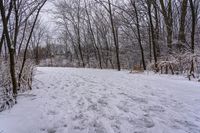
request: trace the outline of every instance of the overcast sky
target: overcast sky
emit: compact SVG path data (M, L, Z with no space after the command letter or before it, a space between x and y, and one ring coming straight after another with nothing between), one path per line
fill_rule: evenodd
M53 28L55 27L54 21L53 23L54 18L53 20L53 16L51 12L51 11L54 7L52 3L53 0L48 0L44 6L42 10L40 15L43 22L47 27L50 31L54 29Z

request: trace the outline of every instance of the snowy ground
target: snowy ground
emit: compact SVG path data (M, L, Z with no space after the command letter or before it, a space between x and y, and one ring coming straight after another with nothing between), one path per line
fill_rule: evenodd
M22 94L18 97L18 104L11 109L0 113L0 133L200 133L200 83L194 82L180 77L163 75L145 74L131 74L126 71L119 72L112 70L79 69L71 68L38 68L34 83L33 84L33 91Z

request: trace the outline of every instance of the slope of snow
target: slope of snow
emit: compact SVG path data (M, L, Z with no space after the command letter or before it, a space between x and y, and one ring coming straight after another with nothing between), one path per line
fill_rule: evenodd
M11 109L0 113L0 133L200 133L200 84L180 77L164 75L147 74L131 74L126 71L119 72L112 70L78 69L72 68L37 68L37 73L33 85L33 90L29 92L19 95L17 104Z

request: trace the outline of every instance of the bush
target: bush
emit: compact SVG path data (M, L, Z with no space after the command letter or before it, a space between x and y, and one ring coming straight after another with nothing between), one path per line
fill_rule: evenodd
M13 96L13 93L11 79L10 74L9 65L8 61L7 61L0 59L0 112L11 107L15 104L16 100ZM20 86L18 90L20 93L25 91L31 89L32 79L34 75L34 66L32 61L28 60L27 59L25 66L23 70L21 79ZM18 61L16 64L16 77L18 80L18 75L20 71L21 65L21 61Z
M198 54L194 54L189 52L184 52L186 53L181 53L175 54L175 53L168 56L164 56L159 59L157 63L157 68L159 72L169 74L186 74L188 76L192 74L194 77L200 73L199 66L200 68L200 56ZM147 68L150 70L151 70L155 71L156 67L155 69L154 63L150 63ZM194 66L194 70L191 74L191 65L193 61Z

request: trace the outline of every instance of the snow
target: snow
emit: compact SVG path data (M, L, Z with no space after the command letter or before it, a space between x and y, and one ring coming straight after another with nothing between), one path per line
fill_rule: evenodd
M18 98L18 103L11 109L0 113L0 133L200 133L200 83L192 81L188 81L183 77L145 73L130 74L128 71L103 70L93 69L71 68L54 68L38 67L36 75L33 84L33 90L19 95Z

